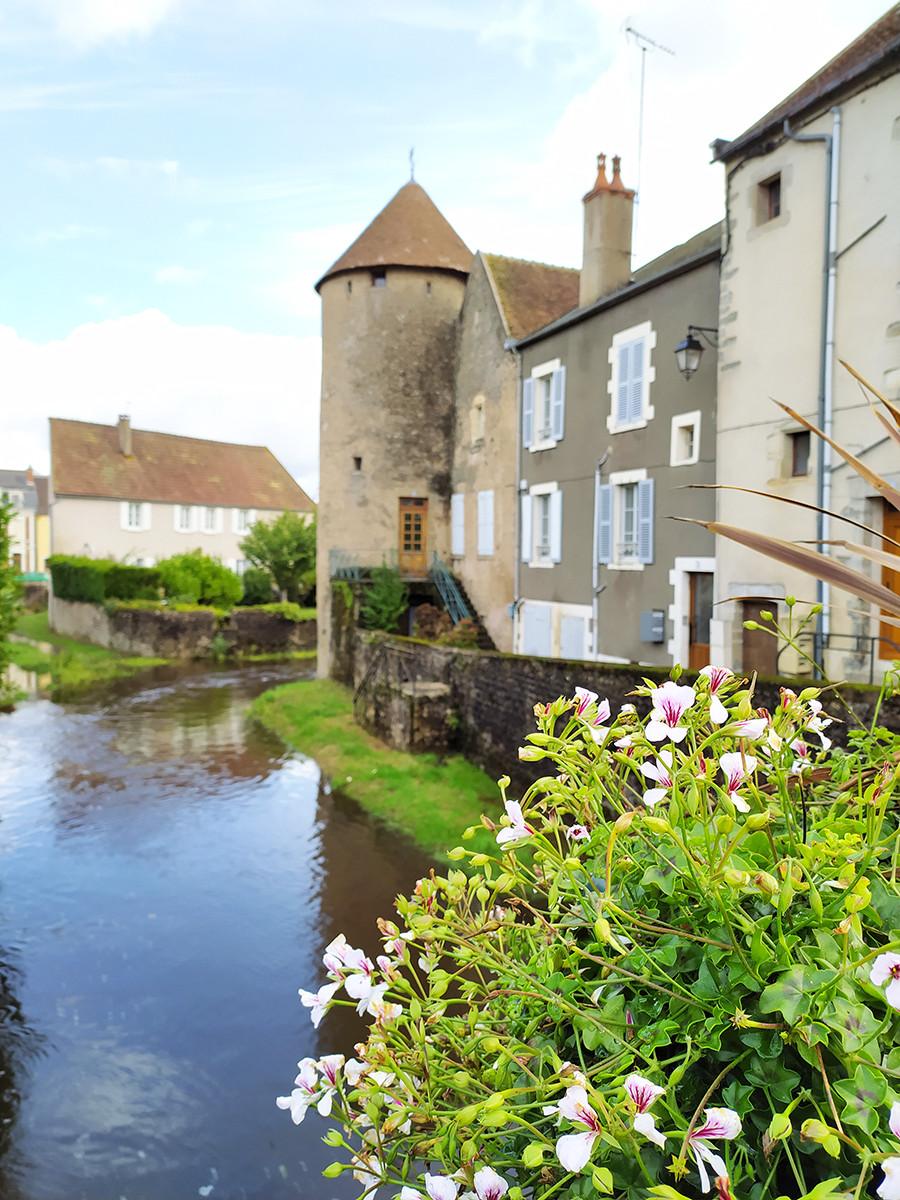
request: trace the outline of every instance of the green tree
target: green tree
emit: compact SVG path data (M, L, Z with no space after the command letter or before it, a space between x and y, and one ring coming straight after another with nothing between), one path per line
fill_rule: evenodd
M408 606L408 590L396 568L383 565L372 570L370 585L367 589L360 608L361 623L367 628L391 632L395 631L400 618Z
M7 678L7 669L11 658L10 635L15 626L21 607L21 587L16 567L12 563L12 539L10 528L15 512L14 506L4 495L0 500L0 706L10 703L15 692Z
M192 552L173 556L158 563L158 569L167 597L176 601L229 608L238 602L243 590L240 578L217 559L207 555L198 549Z
M242 551L253 565L269 573L283 600L296 601L307 596L314 585L316 557L316 521L307 521L298 513L284 512L273 522L257 521L241 544Z

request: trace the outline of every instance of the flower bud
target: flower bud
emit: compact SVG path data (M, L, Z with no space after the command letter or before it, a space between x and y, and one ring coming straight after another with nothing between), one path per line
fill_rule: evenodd
M618 834L626 832L635 819L635 810L631 810L621 814L614 823L613 828L614 832Z
M748 816L745 822L745 827L751 831L757 831L766 827L771 821L771 810L767 809L760 813L753 813Z
M769 622L773 621L773 614L771 610L761 610L759 615L762 621Z
M755 621L749 620L742 623L745 630L751 631L755 631L760 629L760 625Z
M821 689L817 687L808 687L803 689L799 695L799 700L803 702L818 698L821 693Z
M326 1134L321 1138L324 1144L332 1148L337 1148L343 1145L343 1136L339 1130L333 1128L328 1130Z
M748 885L751 877L748 872L739 870L734 868L727 868L723 873L723 877L727 885L733 888L742 888Z
M522 761L538 761L545 756L545 752L540 750L536 747L532 746L524 746L519 748L518 753L518 758Z
M778 881L771 874L761 871L753 876L753 883L763 895L772 896L777 894L779 890Z
M653 816L647 813L643 818L643 823L652 833L663 834L670 832L672 827L667 819Z
M458 861L464 858L466 854L465 848L461 846L456 846L447 852L447 857L452 861Z
M483 885L476 889L476 896L480 903L484 905L488 903L491 895L490 889Z
M471 1104L457 1111L456 1122L459 1127L465 1127L471 1124L475 1119L481 1106L477 1104Z
M489 860L489 855L482 853L475 853L470 860L473 867L483 867Z
M322 1172L323 1176L330 1179L340 1176L345 1169L346 1165L338 1162L334 1162L325 1167Z
M785 597L784 602L788 608L793 608L796 604L796 599L793 595L789 595Z

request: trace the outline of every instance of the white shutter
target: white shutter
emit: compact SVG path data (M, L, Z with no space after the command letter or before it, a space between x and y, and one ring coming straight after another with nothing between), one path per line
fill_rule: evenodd
M641 421L643 414L643 394L645 351L645 344L643 339L638 339L630 344L630 365L628 387L628 423L635 423Z
M550 494L550 557L552 562L559 563L562 558L562 491L558 490Z
M552 435L555 441L562 440L564 435L565 392L566 382L566 366L562 366L553 372L551 380L551 413Z
M576 660L584 660L586 656L585 649L585 619L580 616L562 614L560 620L560 655L563 659Z
M120 504L120 526L123 530L127 530L129 527L128 521L129 509L129 503L123 500Z
M638 531L638 562L648 564L653 562L654 548L653 543L654 527L654 483L653 478L639 481L637 485Z
M451 496L451 555L456 556L462 556L465 552L465 494L457 493Z
M141 514L140 525L142 530L147 531L151 529L151 518L152 507L150 503L143 502L140 510Z
M526 493L520 496L520 554L522 562L530 562L532 555L532 497Z
M492 556L494 551L493 532L493 491L480 491L478 495L478 554L482 556Z
M596 550L597 562L601 564L609 564L612 560L612 484L599 484L597 491L596 536Z
M522 386L522 439L524 448L530 448L533 441L534 411L534 379L524 379Z

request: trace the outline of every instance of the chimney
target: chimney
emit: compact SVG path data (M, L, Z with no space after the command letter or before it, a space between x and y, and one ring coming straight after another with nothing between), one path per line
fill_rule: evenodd
M132 446L132 433L129 415L119 415L117 425L119 448L120 452L127 457L131 457L133 453Z
M583 197L584 212L583 257L579 291L579 306L585 306L627 284L631 277L631 258L634 191L626 188L621 180L619 156L613 157L613 176L611 182L606 177L606 155L601 153L598 157L598 173L593 189Z

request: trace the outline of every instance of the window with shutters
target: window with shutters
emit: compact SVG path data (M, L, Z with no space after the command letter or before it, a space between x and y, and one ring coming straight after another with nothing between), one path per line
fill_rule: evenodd
M465 496L462 492L451 495L451 555L458 557L463 556L465 552Z
M524 447L532 451L551 449L564 437L566 369L557 358L532 369L530 376L523 381L522 408L522 434Z
M656 335L648 321L615 334L607 357L611 367L611 376L607 386L610 397L610 414L607 420L608 431L616 433L643 427L654 417L654 409L650 402L650 390L655 378L655 369L651 366L652 353L656 345Z
M477 497L477 516L478 520L477 539L478 555L484 557L492 556L494 552L494 546L493 491L479 491Z
M596 550L597 562L618 570L641 569L653 561L654 521L654 481L646 477L646 470L639 470L611 473L608 483L601 484L598 489L596 511Z
M528 494L521 496L521 517L522 560L532 567L552 567L562 560L562 493L556 482L533 485Z
M149 515L149 506L142 502L129 501L123 503L122 518L122 524L124 528L133 531L142 531L150 528Z

